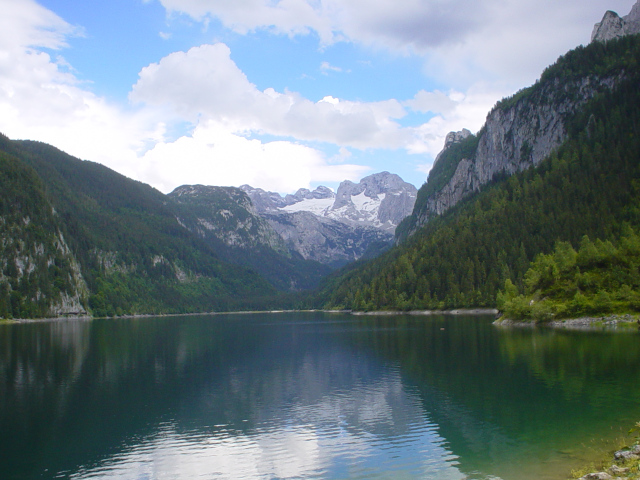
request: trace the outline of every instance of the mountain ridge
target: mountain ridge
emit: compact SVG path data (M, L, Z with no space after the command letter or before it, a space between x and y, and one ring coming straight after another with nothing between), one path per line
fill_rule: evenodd
M614 244L631 230L640 231L640 211L638 190L640 183L639 129L640 35L626 35L603 42L597 41L568 52L546 70L535 85L499 102L488 116L489 125L476 134L452 134L419 193L413 212L397 229L397 244L392 250L371 261L346 270L326 282L316 298L316 305L328 308L363 310L423 310L484 307L495 308L497 293L509 282L521 291L530 262L538 255L553 252L555 242L568 242L577 249L583 236ZM485 155L486 161L477 161L482 148L494 148L496 156ZM550 113L548 118L538 123L539 116L526 113ZM474 164L490 168L474 171Z
M432 218L441 215L465 198L476 193L498 176L508 176L538 164L556 149L568 138L567 120L590 100L603 93L612 90L626 78L625 68L627 59L615 59L607 64L600 64L597 71L591 70L588 61L580 60L583 51L592 52L593 61L604 57L609 41L600 41L597 34L589 46L593 48L580 47L564 55L555 63L546 69L536 83L497 103L488 114L485 124L476 135L464 135L460 132L451 132L437 158L425 184L419 189L415 209L404 221L396 233L397 241L401 241L415 233ZM452 158L448 158L449 165L442 169L441 159L448 156L452 149L463 144L472 147L455 152ZM629 22L640 21L640 0L633 7ZM610 15L607 11L603 25ZM621 38L629 33L609 39Z

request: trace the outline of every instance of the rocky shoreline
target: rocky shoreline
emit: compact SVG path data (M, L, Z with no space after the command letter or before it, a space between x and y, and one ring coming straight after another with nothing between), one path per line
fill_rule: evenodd
M538 322L525 320L519 321L503 318L497 319L493 324L497 326L510 327L524 327L531 328L541 326L553 328L572 329L584 330L585 329L615 329L619 327L631 327L635 325L640 325L640 316L628 314L611 314L611 315L592 317L584 317L569 319L556 320L549 322Z
M595 471L587 473L577 478L580 480L612 480L635 479L640 479L640 469L638 463L640 459L640 445L637 443L629 447L616 451L611 462L607 462L600 471Z
M439 315L496 315L500 312L496 309L477 308L475 309L464 309L442 310L423 310L401 311L344 311L344 313L351 313L352 315L363 316L383 316L406 315L424 316Z

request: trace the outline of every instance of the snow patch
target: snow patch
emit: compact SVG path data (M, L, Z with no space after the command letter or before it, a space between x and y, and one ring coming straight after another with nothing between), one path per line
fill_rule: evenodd
M302 211L308 211L318 216L326 216L326 212L330 209L334 202L334 198L327 198L323 199L306 199L300 202L281 208L280 210L291 213Z

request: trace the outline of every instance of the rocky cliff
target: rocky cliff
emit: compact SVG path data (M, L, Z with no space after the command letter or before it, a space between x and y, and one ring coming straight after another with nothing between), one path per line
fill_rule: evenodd
M355 225L316 215L308 211L300 211L293 213L281 212L265 213L264 217L292 250L299 254L305 259L315 261L333 268L338 268L346 264L360 259L368 255L372 255L390 246L394 236L390 233L367 225Z
M627 35L640 33L640 1L633 6L631 12L627 15L621 18L616 12L610 11L606 12L601 22L595 24L592 34L591 41L599 41L604 42Z
M365 177L358 184L347 180L341 183L336 193L322 185L313 190L299 189L295 194L283 196L246 185L240 187L250 198L257 211L284 240L288 247L308 260L314 260L333 267L338 267L384 248L391 243L396 226L412 211L417 191L414 186L402 180L398 175L384 172Z
M476 192L497 177L512 174L538 164L566 140L568 121L589 101L600 93L612 90L625 76L624 68L604 66L596 73L585 66L572 64L571 51L565 59L548 68L537 83L498 103L489 113L485 124L477 135L470 135L468 131L453 132L448 136L443 150L438 156L426 183L419 192L414 212L402 225L397 234L399 240L412 234L434 216L441 215L462 200ZM636 3L629 15L621 19L622 31L626 36L638 23L637 17L640 13L640 3ZM605 25L611 25L612 13L608 11L593 37L597 40L603 36Z
M341 222L358 226L369 226L392 233L401 220L411 213L416 197L417 189L412 185L404 181L397 175L385 171L365 177L358 184L347 180L341 183L336 193L324 186L319 186L314 190L300 189L293 195L281 196L274 192L269 192L246 185L240 187L251 199L259 214L281 212L293 213L300 212L309 212L317 216L331 219Z
M239 188L196 185L185 185L177 188L167 196L176 203L186 207L188 214L177 219L179 223L202 238L215 237L229 247L241 248L245 249L263 246L284 254L288 254L288 249L283 240L263 218L258 215L248 195Z
M29 318L87 314L89 292L78 262L68 245L62 232L63 221L46 197L44 185L33 170L24 165L17 159L2 151L1 147L9 142L7 138L0 135L0 233L0 318L15 317Z

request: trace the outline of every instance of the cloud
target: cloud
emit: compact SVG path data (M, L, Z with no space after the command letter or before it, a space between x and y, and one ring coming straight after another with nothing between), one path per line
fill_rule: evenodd
M218 123L202 118L196 105L204 98L196 91L163 92L177 100L170 109L153 105L145 105L135 109L114 104L88 90L73 74L73 68L58 54L55 59L38 49L61 49L66 47L68 36L78 34L79 30L30 0L9 3L0 18L0 84L0 131L11 138L39 140L53 145L77 157L98 162L128 176L151 184L166 192L181 184L204 183L215 185L236 185L250 183L277 191L290 192L317 180L335 182L347 179L356 180L367 171L367 167L346 164L331 166L320 151L291 141L263 142L233 134L253 127L243 123L247 118L256 123L274 104L293 101L294 96L257 91L228 58L228 49L217 47L222 53L222 69L215 74L210 71L210 58L206 57L198 70L198 57L189 65L191 73L200 77L195 87L209 92L205 112L221 109L222 115L209 115L218 119ZM166 129L181 119L180 113L193 121L192 132L172 142L166 139ZM239 116L234 113L234 101L245 107ZM166 58L162 68L169 62L182 59L179 54ZM257 105L264 110L256 112L252 109ZM332 111L337 108L324 102ZM8 1L0 0L0 7ZM153 73L152 65L146 72Z
M294 92L278 92L271 88L261 91L257 89L231 59L229 47L222 43L191 48L186 52L175 52L142 69L130 95L131 101L171 109L183 118L194 122L199 119L213 120L227 126L229 130L237 132L258 132L306 141L317 141L358 148L400 148L406 143L408 131L401 128L395 120L403 117L407 113L400 103L393 99L377 102L359 102L342 100L329 96L315 103Z
M477 79L502 78L512 85L533 81L546 66L567 50L589 41L592 25L601 19L606 7L627 14L635 0L611 0L605 8L601 0L586 0L559 2L548 0L415 0L400 2L393 0L249 0L232 2L227 0L159 0L168 11L183 13L201 21L216 18L229 29L243 34L260 29L288 35L302 35L316 32L324 45L342 41L424 56L429 67L428 74L449 81L459 81L461 89L468 87Z
M82 35L82 29L71 25L49 10L39 5L34 0L0 0L0 8L3 13L0 17L0 48L3 52L12 51L33 47L42 47L56 50L67 46L66 38L70 35Z
M128 175L132 175L137 150L143 148L146 141L159 138L162 134L162 127L149 113L125 111L86 90L73 74L71 67L60 54L54 59L39 49L59 50L67 46L66 40L69 36L81 34L81 30L68 24L56 15L30 0L13 1L0 0L3 13L0 17L0 131L11 138L33 139L49 143L77 157L97 161Z
M325 61L321 63L320 69L322 74L326 75L330 72L342 72L342 68L334 66L333 66L328 62Z
M249 139L233 133L225 126L211 120L197 126L191 135L182 137L172 142L160 142L147 152L138 163L139 175L161 191L168 192L181 185L197 183L209 185L232 186L247 184L270 191L291 192L301 187L309 187L312 182L339 182L346 179L357 181L368 171L367 167L347 164L329 165L321 151L288 141L263 142L257 139Z

